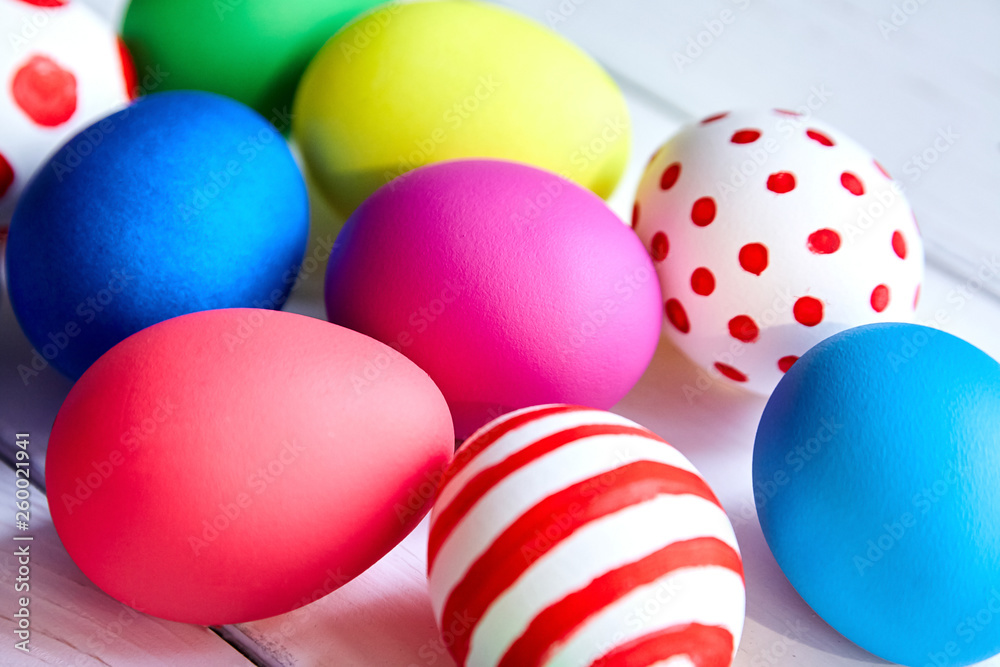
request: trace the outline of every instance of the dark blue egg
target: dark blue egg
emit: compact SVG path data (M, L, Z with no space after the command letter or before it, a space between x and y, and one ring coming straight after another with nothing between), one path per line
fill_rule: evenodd
M823 619L849 639L878 656L905 665L970 665L1000 652L1000 364L974 346L947 333L917 325L890 323L854 328L828 338L801 357L779 383L767 405L758 428L753 456L754 495L764 535L780 567L801 596Z
M7 251L9 295L19 323L40 355L69 377L78 377L103 353L129 335L158 322L190 312L231 307L280 308L292 286L305 249L308 232L308 202L304 180L283 137L262 117L239 103L217 95L198 92L170 92L147 97L83 130L54 154L27 185L11 222Z

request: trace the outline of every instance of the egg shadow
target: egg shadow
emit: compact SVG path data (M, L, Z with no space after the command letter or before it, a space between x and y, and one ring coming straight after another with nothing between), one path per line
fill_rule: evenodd
M742 553L747 593L747 617L788 639L791 645L797 644L806 645L842 659L867 664L892 664L868 652L850 641L821 619L799 595L784 575L769 549L758 522L753 520L733 524ZM761 656L759 652L750 658L753 665Z
M402 667L430 664L452 667L456 665L443 645L434 617L424 571L429 521L425 518L418 527L388 554L362 574L316 602L283 615L237 627L281 665L285 643L310 647L309 654L326 655L336 651L338 666L397 665Z
M752 457L756 429L768 398L748 391L695 365L665 334L661 339L651 364L634 389L614 408L615 412L632 419L652 430L685 454L709 482L730 517L743 557L747 590L747 618L789 639L791 645L802 644L841 658L871 664L888 664L847 640L818 616L805 602L786 579L768 547L759 523L753 498Z
M4 276L3 289L0 293L0 457L14 461L16 433L29 433L32 450L32 466L36 483L43 488L45 452L53 422L73 382L47 363L40 355L36 356L33 347L23 333L15 317L6 288L5 261L0 258L0 275ZM5 252L6 244L1 244L0 255Z

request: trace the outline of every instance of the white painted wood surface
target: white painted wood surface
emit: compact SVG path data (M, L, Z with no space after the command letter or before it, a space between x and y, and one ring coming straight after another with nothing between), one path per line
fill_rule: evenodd
M502 0L571 37L609 67L623 87L633 116L634 150L628 173L610 203L625 218L646 157L681 123L722 109L754 106L808 107L870 148L906 188L928 241L930 267L917 317L921 322L953 332L1000 359L1000 282L994 269L1000 248L1000 40L1000 5L990 0L842 0L816 4L788 0L712 0L700 3L658 0ZM838 635L810 611L783 577L764 542L753 508L749 470L753 435L765 400L716 383L689 401L681 387L698 385L700 372L664 340L647 374L615 410L649 427L683 451L707 477L733 520L744 555L748 589L748 617L736 664L741 667L807 665L811 667L884 664ZM263 665L344 667L454 665L440 649L424 581L426 523L365 574L317 602L287 615L226 629L225 635ZM140 617L107 646L88 651L88 639L111 624L123 608L92 587L70 562L45 517L37 518L32 530L46 546L38 560L40 664L250 664L207 630ZM69 384L50 369L24 385L15 367L32 353L16 327L5 298L0 300L0 442L8 448L15 430L30 430L38 474L48 429ZM290 309L322 318L320 266L296 290ZM328 241L336 226L319 207L312 242ZM101 13L117 21L124 0L89 0ZM0 550L0 587L9 592L7 552ZM912 157L934 149L937 161L921 169ZM958 134L944 152L934 147L937 135ZM0 664L34 664L19 661L0 644ZM703 42L697 58L685 52L690 40ZM0 535L9 544L10 520L0 519ZM991 274L982 285L969 279L981 268ZM7 636L8 617L0 610L0 627ZM675 51L692 62L676 61Z
M4 465L0 470L0 496L4 510L0 524L0 646L0 665L7 667L25 667L37 665L69 665L76 667L111 665L117 667L194 665L247 666L246 658L206 628L152 618L114 600L96 588L72 562L55 533L44 496L32 489L29 530L15 530L13 505L15 489L14 471ZM29 596L30 652L26 654L14 648L16 599L21 596ZM14 550L28 546L28 575L18 572L22 564ZM15 592L15 583L28 584L29 591ZM31 541L14 541L15 537L32 536ZM33 457L36 453L30 443L28 450Z

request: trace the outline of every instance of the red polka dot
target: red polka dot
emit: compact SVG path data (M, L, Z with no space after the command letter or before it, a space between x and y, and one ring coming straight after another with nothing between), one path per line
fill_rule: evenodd
M834 144L833 140L825 134L815 129L808 129L806 132L807 137L819 143L824 146L829 147L833 146Z
M667 301L665 305L666 316L673 326L682 333L689 333L690 329L690 324L685 310L680 302L676 299L671 298Z
M780 194L786 193L794 189L796 185L795 176L789 172L776 172L769 176L767 182L767 188L771 191Z
M711 197L702 197L695 202L692 208L691 217L694 224L700 227L704 227L712 223L716 215L716 205L714 201Z
M887 178L891 179L890 175L887 171L877 160L873 160L874 164L880 173Z
M777 108L773 111L779 114L791 116L801 116L800 112L784 109Z
M137 97L138 85L136 72L133 60L123 40L119 36L118 41L118 48L122 69L126 94L129 100L133 100Z
M816 254L831 254L837 251L841 245L841 239L839 234L831 229L825 228L816 231L809 235L807 245L810 251Z
M743 342L750 343L758 340L760 331L758 326L753 319L746 315L738 315L730 320L728 324L730 335L734 338Z
M742 247L739 253L739 261L742 268L749 272L759 276L768 267L768 251L765 245L758 243L751 243Z
M780 358L777 364L780 371L786 373L799 358L798 356L794 355L790 355Z
M749 379L745 374L729 365L718 362L717 361L714 365L717 370L723 375L731 380L738 382L745 382Z
M857 196L863 195L865 191L864 187L860 180L857 176L850 172L845 171L841 175L840 179L842 186L854 195Z
M715 279L713 274L707 267L699 267L692 273L691 280L691 285L694 292L699 295L706 296L710 295L715 290Z
M680 176L681 167L680 163L674 162L666 168L661 176L660 183L660 188L663 190L668 190L674 186Z
M919 283L916 289L914 298L913 303L913 309L916 310L918 305L919 300L921 291L921 287Z
M897 230L893 233L892 240L892 246L895 253L900 259L905 259L907 255L907 246L904 238L901 232Z
M19 0L23 3L41 7L61 7L68 4L69 0Z
M796 321L806 326L810 327L815 326L821 322L823 318L823 303L819 300L815 298L806 296L798 299L794 305L793 312Z
M707 124L721 119L727 117L729 112L723 112L704 118L701 122L701 124Z
M30 58L15 74L11 83L11 92L16 103L26 115L39 125L46 127L56 127L68 121L75 112L77 103L76 78L71 72L62 68L48 57L36 55Z
M13 183L15 175L12 167L5 157L0 153L0 199L4 196Z
M665 233L659 230L653 237L651 241L651 256L656 261L662 261L667 257L669 250L669 240Z
M755 141L762 135L759 131L752 129L743 129L745 130L740 130L734 133L731 138L731 143L738 144L747 144Z
M636 202L633 207L631 221L631 225L633 229L637 228L640 212L640 206L638 202Z
M876 312L880 313L884 311L888 305L889 301L889 289L885 284L880 284L874 288L871 294L870 301L872 307Z

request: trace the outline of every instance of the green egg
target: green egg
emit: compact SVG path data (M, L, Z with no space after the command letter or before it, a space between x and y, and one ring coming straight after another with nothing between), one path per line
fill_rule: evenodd
M289 127L292 101L298 81L311 58L332 35L355 16L382 3L376 0L131 0L124 21L123 36L136 61L139 83L145 93L183 89L205 90L229 96L255 109L284 132Z

